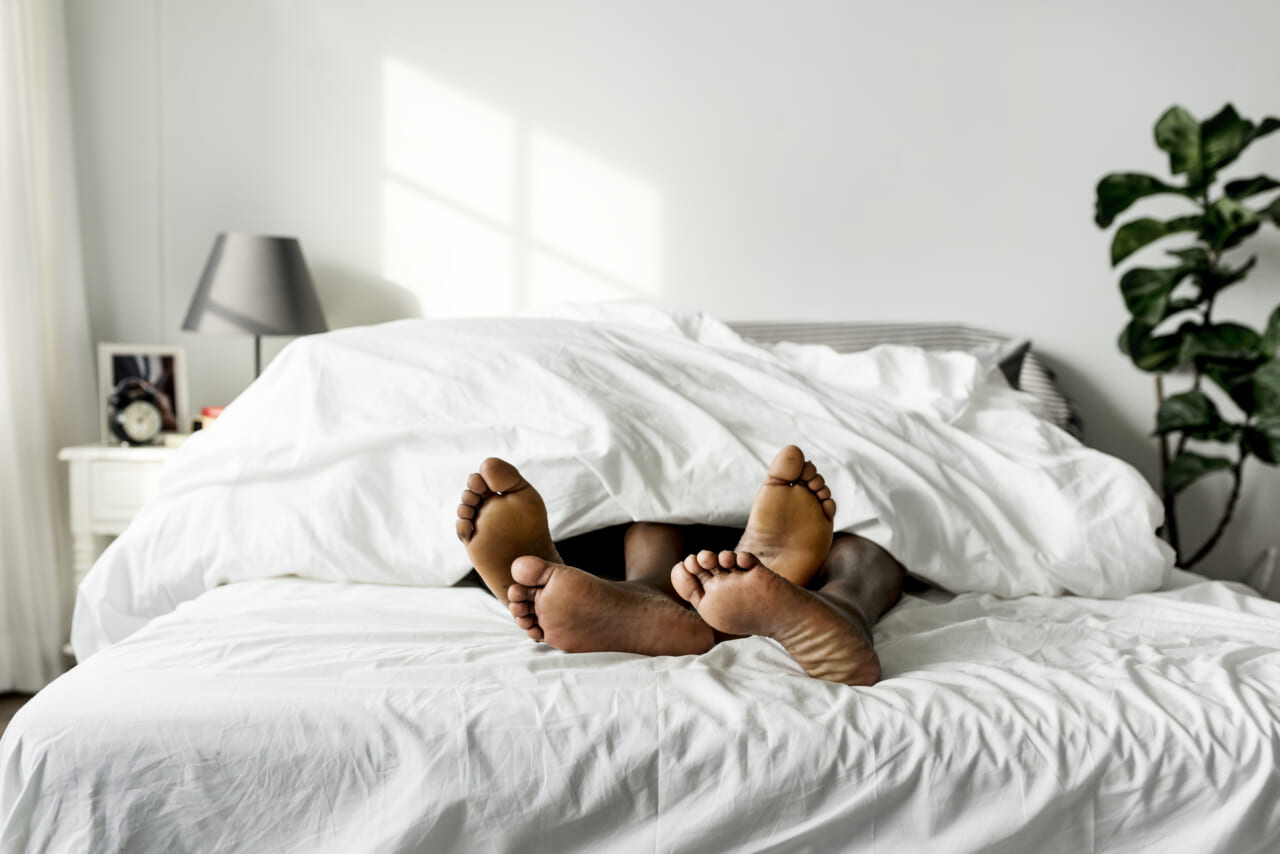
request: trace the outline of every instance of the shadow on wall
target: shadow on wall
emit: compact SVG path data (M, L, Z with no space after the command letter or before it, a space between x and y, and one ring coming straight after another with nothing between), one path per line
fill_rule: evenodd
M1096 384L1083 374L1068 360L1036 351L1049 364L1081 413L1084 423L1084 439L1086 444L1130 462L1141 472L1148 481L1154 484L1158 475L1158 452L1154 441L1133 425L1121 409L1111 406ZM1152 397L1154 407L1154 389Z
M526 124L395 59L387 59L382 68L382 152L385 175L382 191L381 283L399 287L418 304L418 314L430 317L509 314L529 307L562 301L657 297L661 292L661 197L652 186L556 136ZM388 298L382 307L404 317L405 302ZM376 305L356 307L356 315L373 319ZM375 287L375 301L385 296Z
M358 326L423 316L422 306L417 295L396 283L373 275L366 271L340 267L319 265L313 271L321 302L328 317L340 319L334 326Z

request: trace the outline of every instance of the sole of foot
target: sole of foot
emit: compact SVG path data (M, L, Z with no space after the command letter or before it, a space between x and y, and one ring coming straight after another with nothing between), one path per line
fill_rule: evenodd
M523 477L515 466L502 459L492 457L484 460L467 481L457 508L456 533L466 548L469 558L488 588L505 604L509 587L512 583L511 566L515 559L523 555L532 555L551 561L560 561L549 531L545 504L537 491Z
M731 636L759 635L775 639L811 677L851 685L872 685L880 679L880 665L866 624L816 593L798 586L763 564L755 555L740 550L715 553L704 550L673 566L671 581L678 594L691 603L709 627Z
M801 587L807 584L822 565L831 546L836 505L822 475L797 446L789 445L778 452L769 467L767 475L754 500L744 532L737 546L737 550L755 555L776 573Z
M514 581L507 592L510 610L518 625L531 637L566 652L616 651L652 655L701 654L714 644L714 631L695 613L669 597L638 583L609 581L573 567L534 556L522 556L513 561L511 571Z

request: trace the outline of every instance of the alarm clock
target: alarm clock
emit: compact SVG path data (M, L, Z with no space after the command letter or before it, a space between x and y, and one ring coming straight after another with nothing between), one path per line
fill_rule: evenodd
M150 445L161 432L164 421L160 401L160 394L150 382L137 378L129 378L120 382L108 399L108 425L112 434L124 443L131 445Z

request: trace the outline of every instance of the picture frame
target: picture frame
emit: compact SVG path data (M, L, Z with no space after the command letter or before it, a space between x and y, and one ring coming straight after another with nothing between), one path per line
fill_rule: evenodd
M123 383L140 380L151 385L162 404L162 433L183 433L190 430L185 348L175 345L100 342L97 346L100 439L103 445L117 445L121 442L113 436L109 423L111 413L108 401L115 389Z

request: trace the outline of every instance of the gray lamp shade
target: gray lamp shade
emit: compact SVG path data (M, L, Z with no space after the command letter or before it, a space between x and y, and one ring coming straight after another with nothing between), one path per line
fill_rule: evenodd
M298 240L291 237L278 237L228 232L218 234L182 327L184 330L212 333L263 335L298 335L328 331L328 327Z

